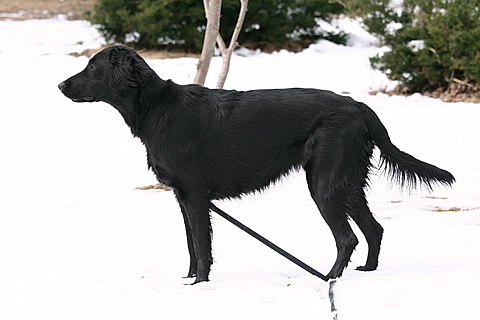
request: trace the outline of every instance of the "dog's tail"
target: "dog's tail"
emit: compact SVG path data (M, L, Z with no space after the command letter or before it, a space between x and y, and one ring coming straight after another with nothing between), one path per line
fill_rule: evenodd
M456 181L451 173L447 171L425 162L419 160L409 154L398 149L391 141L386 129L374 111L364 104L360 102L360 107L372 141L381 150L381 165L388 173L390 177L402 187L406 187L412 189L418 186L432 190L434 185L439 184L450 186Z

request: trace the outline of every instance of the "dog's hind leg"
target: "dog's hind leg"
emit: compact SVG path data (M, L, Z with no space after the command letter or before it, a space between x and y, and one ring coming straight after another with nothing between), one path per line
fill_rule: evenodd
M194 249L193 238L192 233L188 219L188 217L182 205L180 205L181 211L183 216L186 234L190 261L188 275L187 273L187 278L195 277L197 273L197 262Z
M349 209L348 213L358 226L364 235L368 244L368 253L366 265L357 267L357 270L364 271L371 271L376 269L378 265L378 260L383 232L383 228L375 219L368 206L368 205L363 188L354 189L350 195L349 202Z
M209 199L205 197L185 196L181 196L177 191L176 193L177 199L182 209L182 213L184 216L184 220L189 224L186 225L187 235L187 241L189 246L190 258L190 266L189 275L192 271L191 277L196 270L196 278L194 283L196 283L209 280L210 267L213 261L211 251L211 227L209 211ZM193 247L194 256L192 256L192 245ZM196 262L196 266L191 265Z
M327 172L324 167L319 173L318 165L314 167L307 165L305 168L307 176L307 181L311 195L324 219L330 228L335 240L337 249L337 257L335 262L327 277L332 278L336 278L341 276L349 261L354 249L358 243L358 241L352 229L349 224L347 217L347 196L348 190L339 187L328 183L328 174L322 174L322 172Z

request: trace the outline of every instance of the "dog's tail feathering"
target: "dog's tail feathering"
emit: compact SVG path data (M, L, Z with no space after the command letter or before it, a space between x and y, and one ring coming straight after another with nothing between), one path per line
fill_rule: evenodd
M447 186L451 186L455 181L454 176L449 172L430 164L417 159L409 154L398 149L391 141L386 129L376 114L367 106L361 102L361 109L371 138L374 143L381 151L381 156L380 167L387 171L390 177L403 188L412 189L419 187L424 187L431 191L435 185L439 184Z

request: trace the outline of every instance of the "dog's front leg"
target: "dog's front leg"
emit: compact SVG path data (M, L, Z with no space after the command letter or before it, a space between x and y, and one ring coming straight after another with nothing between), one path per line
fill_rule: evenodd
M187 232L189 227L191 237L189 241L187 233L187 239L190 247L193 243L194 259L192 256L191 248L188 249L191 255L190 260L190 271L196 270L196 278L194 283L196 283L209 280L210 267L213 261L211 251L211 227L209 211L209 199L202 197L181 197L177 192L177 198L182 208L182 214L184 214L184 219L188 226L186 226ZM194 269L192 265L196 260L196 266Z

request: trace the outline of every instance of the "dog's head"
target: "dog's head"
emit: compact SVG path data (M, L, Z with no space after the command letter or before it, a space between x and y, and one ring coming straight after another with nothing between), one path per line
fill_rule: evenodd
M144 61L133 49L122 46L112 46L103 50L90 59L85 69L79 73L59 84L59 88L63 94L75 102L85 102L104 101L110 103L129 95L128 92L135 90L142 85L153 72Z

